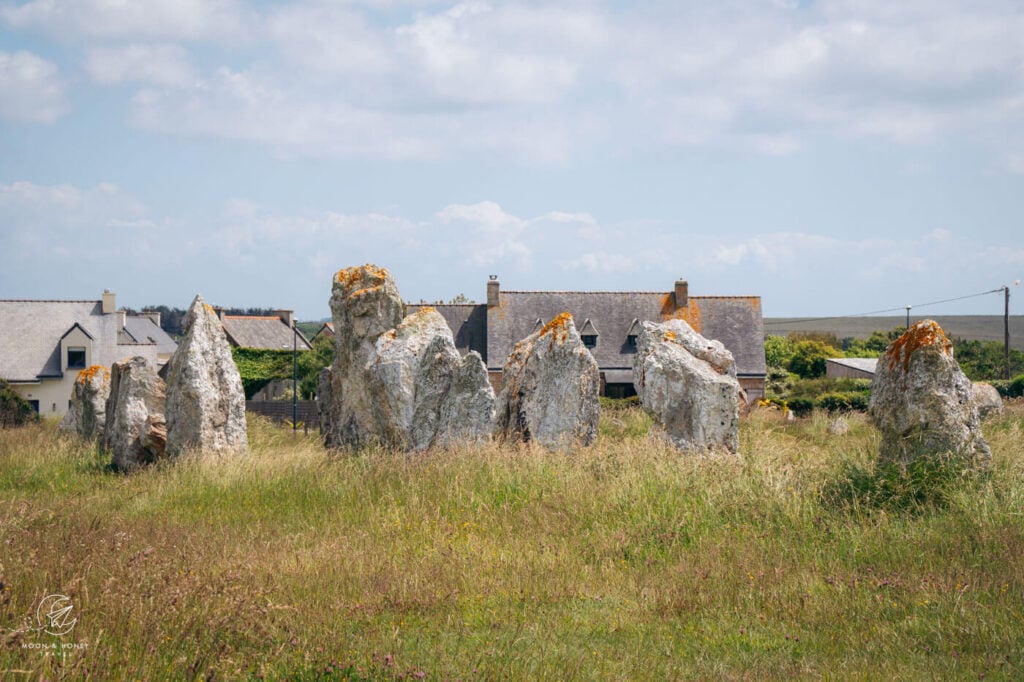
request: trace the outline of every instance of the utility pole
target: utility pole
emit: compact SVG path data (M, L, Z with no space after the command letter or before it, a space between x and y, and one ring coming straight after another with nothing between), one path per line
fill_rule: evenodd
M293 331L293 418L293 435L297 435L297 354L297 328L293 319L292 323Z
M1009 287L1007 284L1004 288L1004 343L1005 365L1005 379L1009 380L1011 378L1010 355L1009 313Z
M906 330L910 330L910 314L912 306L908 304L907 306L906 304Z

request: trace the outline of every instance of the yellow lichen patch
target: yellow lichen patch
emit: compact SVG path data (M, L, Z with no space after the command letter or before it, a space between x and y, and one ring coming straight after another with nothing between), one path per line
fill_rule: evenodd
M666 294L662 300L662 317L664 320L675 319L680 319L686 321L693 330L698 333L702 333L702 314L700 303L692 297L688 300L688 305L682 308L675 309L675 300L673 294Z
M676 340L676 335L674 331L670 330L669 330L665 332L665 338L672 340Z
M76 379L77 382L83 384L89 381L94 376L99 373L103 375L105 381L109 376L109 372L106 367L99 365L94 365L80 371Z
M390 276L388 269L368 263L362 266L347 268L339 270L336 274L334 280L335 282L344 286L348 286L355 281L365 278L374 278L382 281Z
M210 304L206 303L204 303L205 308L210 314L214 313L214 310Z
M908 371L910 360L913 354L920 349L927 346L937 346L944 354L951 355L953 346L939 325L933 320L924 320L916 323L906 332L890 345L884 354L890 369L894 369L898 364L902 364L904 372Z

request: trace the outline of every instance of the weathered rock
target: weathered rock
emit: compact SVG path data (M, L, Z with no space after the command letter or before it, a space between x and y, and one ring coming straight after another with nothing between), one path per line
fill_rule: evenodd
M997 389L989 383L981 382L974 382L972 385L972 394L979 413L979 417L983 419L990 415L998 415L1003 413L1003 401Z
M84 439L102 441L106 418L106 404L110 391L110 372L106 367L95 365L79 372L72 390L70 408L59 427L62 431L76 433Z
M990 461L990 450L982 434L971 383L961 370L953 355L953 346L937 323L931 320L918 322L888 347L879 361L872 384L869 415L881 432L880 462L907 465L920 458L952 455L984 467Z
M379 396L375 395L368 381L366 368L376 359L376 341L383 334L396 328L404 316L404 306L396 285L386 269L369 264L338 271L334 277L330 305L336 336L336 349L330 375L330 400L326 416L330 428L321 435L327 448L357 447L381 440L377 412Z
M566 312L557 316L541 329L515 345L504 367L502 389L498 398L496 435L507 440L534 441L548 448L566 449L576 445L590 445L596 436L600 410L598 397L600 378L598 365L583 344L570 314Z
M248 448L243 385L221 323L213 309L197 295L188 312L185 322L185 335L171 359L167 375L167 453L177 457L187 451L227 452L246 452Z
M829 422L827 427L827 431L830 435L837 436L846 435L849 431L849 425L845 418L841 417L837 417Z
M637 393L644 408L665 431L675 446L685 450L723 448L731 452L738 451L738 434L741 388L737 380L734 357L720 342L707 339L693 331L685 321L673 319L663 323L644 322L639 334L633 372Z
M436 444L453 445L462 435L468 440L486 439L493 427L494 396L485 371L473 371L483 367L479 355L467 356L466 370L445 319L432 308L424 308L404 319L398 327L379 336L375 345L375 358L367 366L367 385L380 397L375 403L379 438L385 443L402 449L425 450Z
M114 466L121 470L129 470L155 461L164 456L167 437L165 414L165 383L158 375L155 367L144 357L137 356L114 364L111 371L110 390L106 408L107 419L103 442L105 449L111 451Z
M488 377L485 364L478 352L472 351L462 358L452 377L448 397L441 405L437 432L436 445L443 447L450 447L465 443L480 443L489 440L494 430L496 398Z
M332 372L330 367L321 370L318 376L317 392L316 397L319 418L320 434L328 434L330 431L330 413L332 402L332 392L331 388L332 376Z

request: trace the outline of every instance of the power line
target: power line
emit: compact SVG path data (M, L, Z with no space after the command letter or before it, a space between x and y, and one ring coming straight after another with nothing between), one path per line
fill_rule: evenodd
M790 319L777 325L787 326L795 324L810 323L818 323L827 321L879 315L884 313L899 312L904 312L908 309L907 305L902 307L877 310L868 312L829 317L802 318ZM995 293L1002 293L1005 288L1002 287L995 289L953 298L911 305L910 309L925 307L964 300L989 295Z

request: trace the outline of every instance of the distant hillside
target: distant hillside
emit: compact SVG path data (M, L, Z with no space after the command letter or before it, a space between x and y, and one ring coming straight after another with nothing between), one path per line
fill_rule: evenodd
M766 334L785 336L792 332L813 332L834 333L838 339L849 338L866 338L875 330L889 330L906 324L905 316L877 317L807 318L764 318ZM950 316L938 315L932 317L950 337L986 341L1003 341L1004 335L1003 317L996 315L968 315ZM1024 351L1024 315L1010 315L1009 322L1012 348ZM911 323L924 318L912 315Z

